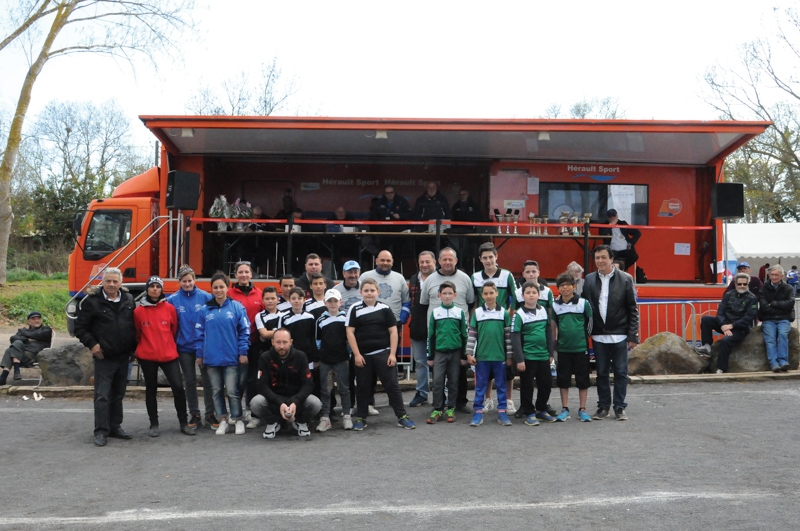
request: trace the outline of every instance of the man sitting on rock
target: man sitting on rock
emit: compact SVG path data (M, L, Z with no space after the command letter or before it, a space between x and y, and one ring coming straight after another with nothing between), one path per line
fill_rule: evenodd
M735 290L725 292L718 308L716 316L704 316L701 320L701 329L702 345L698 350L707 354L711 353L712 332L716 331L724 335L718 342L719 348L717 362L717 374L728 372L730 354L732 349L743 341L748 334L758 312L758 302L755 295L749 291L750 276L746 273L740 272L735 277L733 282Z
M20 367L31 368L38 360L38 354L44 349L50 347L52 339L52 330L49 326L43 325L41 312L32 311L27 316L28 327L18 329L17 333L10 338L11 345L5 352L0 365L1 372L0 377L0 385L6 385L10 369L13 365L15 381L21 380Z

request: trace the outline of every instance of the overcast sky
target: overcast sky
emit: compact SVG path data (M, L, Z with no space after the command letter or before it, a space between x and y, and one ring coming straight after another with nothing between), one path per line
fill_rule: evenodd
M572 103L583 99L615 97L627 119L717 119L714 111L701 100L703 72L714 63L733 64L741 44L774 31L772 7L790 3L746 0L706 0L659 2L336 2L280 2L248 0L210 1L196 11L197 33L182 38L173 58L163 58L157 73L145 64L137 66L135 77L128 66L90 55L64 57L48 64L36 85L30 118L51 99L102 101L115 96L133 118L143 114L185 114L185 104L198 83L216 84L219 80L246 70L256 73L262 63L277 57L285 77L294 77L299 90L291 103L288 114L313 114L325 116L511 118L541 117L550 104L561 103L565 114ZM15 104L26 66L19 48L0 52L0 108L9 113ZM153 138L139 131L137 137L143 144Z

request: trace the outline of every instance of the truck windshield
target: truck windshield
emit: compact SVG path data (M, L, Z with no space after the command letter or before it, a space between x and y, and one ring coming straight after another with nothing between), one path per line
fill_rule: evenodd
M89 260L97 260L102 258L126 244L130 239L131 234L132 212L128 210L120 210L118 211L95 211L88 229L84 249L84 259Z

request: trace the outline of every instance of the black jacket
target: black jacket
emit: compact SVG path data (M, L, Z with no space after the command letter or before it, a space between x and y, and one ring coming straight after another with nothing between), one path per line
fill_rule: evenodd
M386 196L374 199L371 205L369 219L379 221L397 221L403 220L407 221L412 219L413 215L409 202L403 197L396 194L394 200L390 203ZM393 226L378 225L370 229L375 232L401 232L409 227L405 225ZM396 220L393 216L396 212L400 220Z
M760 292L764 285L764 283L757 277L751 275L749 285L749 291L758 299ZM735 291L735 278L728 285L725 292Z
M21 341L25 344L24 351L33 354L37 354L46 348L50 347L52 340L52 330L50 326L43 325L38 328L27 327L18 329L17 333L10 338L10 342Z
M411 340L427 340L428 337L427 332L428 325L427 314L429 306L420 304L421 289L419 275L418 273L413 275L409 279L409 287L411 302L411 311L410 313L411 319L409 327L409 335Z
M735 327L746 331L750 329L757 315L758 303L756 296L749 291L741 294L735 291L726 291L718 308L717 317L722 325L731 324Z
M620 230L622 235L631 247L635 246L642 234L639 230L634 228L628 229L622 227L629 225L626 221L619 220L617 225ZM599 230L599 234L608 236L612 235L612 228L602 228Z
M423 220L450 219L450 210L448 202L445 196L439 190L432 198L424 193L416 200L414 212L416 219Z
M257 393L263 395L269 403L273 403L301 406L313 390L314 384L306 356L302 351L296 349L292 346L286 358L282 359L274 348L261 354L258 363L258 379L256 385Z
M99 343L103 351L104 358L118 358L131 356L135 352L136 346L136 332L133 314L135 305L133 296L123 288L120 292L120 302L115 303L106 299L102 292L102 288L99 288L89 294L81 301L75 326L75 334L84 346L90 349Z
M606 320L602 320L599 309L599 299L601 288L601 280L598 272L593 272L586 276L582 295L591 305L593 317L592 335L625 335L628 342L639 343L639 315L632 277L626 273L615 270L609 282L609 289Z
M781 321L786 320L793 321L795 317L794 304L795 306L794 293L794 288L782 280L777 286L773 285L771 281L768 281L759 292L759 305L758 316L760 321Z

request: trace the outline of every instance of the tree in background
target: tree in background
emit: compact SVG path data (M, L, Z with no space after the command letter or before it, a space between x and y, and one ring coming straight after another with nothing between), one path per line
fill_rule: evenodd
M8 247L13 218L11 186L14 170L23 140L23 128L35 83L47 62L54 58L80 52L104 54L130 63L137 54L152 59L154 66L157 53L176 49L174 39L191 24L188 16L194 6L193 0L23 0L12 4L11 11L3 16L4 24L11 30L0 39L0 52L5 52L10 44L24 42L26 46L21 50L29 59L29 68L22 83L20 94L9 127L0 165L0 287L6 283Z
M745 184L746 222L769 221L782 222L800 220L799 206L800 202L800 109L800 71L800 18L796 9L774 10L778 30L773 38L764 38L744 45L740 52L737 65L730 67L718 65L708 69L704 76L709 92L704 98L724 119L772 121L774 125L726 160L725 169L727 180Z
M579 119L621 119L625 118L625 113L620 107L618 99L610 97L585 99L572 104L569 108L569 114L568 118ZM553 103L545 110L544 117L553 119L564 118L561 104Z
M286 81L282 81L282 71L277 63L274 57L270 63L263 63L259 72L255 79L245 72L221 81L221 91L205 85L196 90L186 106L187 112L195 115L268 116L285 108L288 101L297 91L294 77Z

